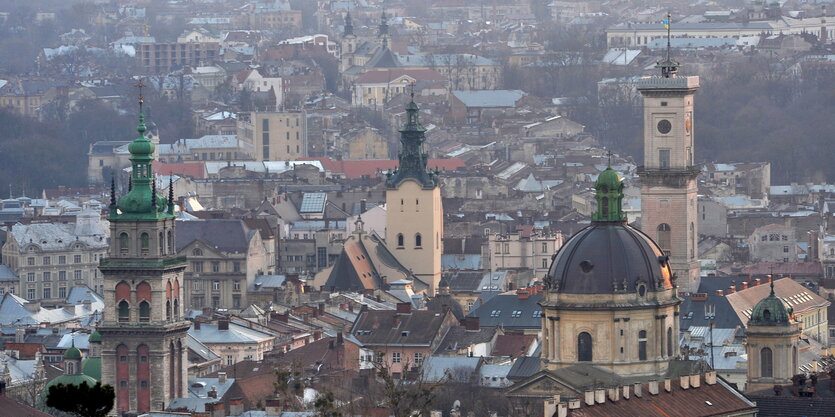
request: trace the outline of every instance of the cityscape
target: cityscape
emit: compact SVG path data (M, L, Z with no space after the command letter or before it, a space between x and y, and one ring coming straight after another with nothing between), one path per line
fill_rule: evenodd
M835 417L835 135L835 19L826 1L738 1L649 3L637 0L44 0L0 0L0 179L8 189L0 204L0 415L12 417L708 417Z

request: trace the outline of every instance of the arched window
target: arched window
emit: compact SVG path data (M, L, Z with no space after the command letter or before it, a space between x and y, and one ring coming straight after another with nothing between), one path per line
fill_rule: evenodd
M668 327L667 332L667 353L668 357L672 357L674 356L673 349L673 340L672 327Z
M760 350L761 373L761 377L773 377L773 372L772 351L769 347L765 347Z
M150 320L150 305L146 300L145 302L144 300L140 302L139 307L139 321L142 322L149 322Z
M415 247L422 247L422 237L420 233L417 233L415 236Z
M141 251L143 255L147 255L149 252L149 245L150 247L149 237L148 233L142 233L140 237L140 243Z
M591 335L587 332L581 332L578 336L577 345L577 349L578 361L593 361L593 350L592 339Z
M638 359L643 361L647 359L647 334L646 330L640 330L638 334Z
M119 248L120 254L127 254L129 250L129 238L128 234L123 232L119 236Z
M172 316L171 302L166 300L166 319L171 322Z
M168 253L173 255L174 251L174 244L172 236L172 231L169 230L167 233L167 239Z
M671 248L671 229L669 225L665 223L661 223L657 228L657 243L665 252L669 252Z
M601 213L603 217L607 217L609 213L609 200L606 196L601 199L601 205L602 205L601 209Z
M174 301L174 312L173 314L174 320L179 320L179 301L180 300L176 299Z
M76 375L75 364L73 361L68 361L66 362L67 370L67 374L72 375Z
M203 254L202 250L199 248L195 248L194 250L193 248L192 255L195 256L202 256Z
M766 309L763 312L763 317L764 321L770 321L771 317L771 315L770 310Z
M403 247L404 245L404 238L403 234L398 234L397 237L397 246L399 247Z
M130 319L130 314L129 303L125 300L123 300L118 303L118 322L128 322Z
M163 232L159 232L158 241L158 246L159 250L158 254L160 255L164 255L165 254L164 247L164 236Z

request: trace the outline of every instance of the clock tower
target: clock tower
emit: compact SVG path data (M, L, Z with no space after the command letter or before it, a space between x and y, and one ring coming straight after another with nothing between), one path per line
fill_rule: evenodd
M685 291L694 291L698 290L700 267L697 250L697 180L700 170L694 163L694 126L693 111L694 95L699 86L699 76L679 76L677 72L679 64L670 59L669 36L666 60L657 64L662 75L642 78L638 83L638 89L644 100L644 165L639 167L642 189L641 227L645 233L652 236L669 258L669 263L681 289Z
M169 195L167 199L156 192L156 183L152 166L155 145L145 136L146 128L142 111L142 100L140 95L139 135L128 147L132 167L129 192L117 200L112 184L109 219L111 227L111 243L109 256L101 261L99 267L104 277L104 291L105 307L103 323L98 329L101 338L102 382L114 387L116 395L115 412L120 413L138 413L165 409L173 398L189 396L186 389L187 377L186 335L190 325L183 315L183 274L186 267L185 257L177 256L172 184L169 184Z

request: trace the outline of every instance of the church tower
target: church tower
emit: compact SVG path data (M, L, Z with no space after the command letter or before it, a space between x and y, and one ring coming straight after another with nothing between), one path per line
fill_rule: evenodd
M438 292L441 275L441 240L443 236L443 213L438 174L427 169L428 154L424 150L425 129L420 122L418 105L414 102L413 98L407 106L407 121L401 129L401 150L399 154L399 165L395 171L387 174L386 187L387 226L386 231L386 245L402 264L410 269L415 276L429 287L428 293L433 296Z
M187 396L186 385L186 337L190 322L183 320L183 274L186 267L185 257L177 257L175 246L175 224L173 192L169 192L168 199L158 194L152 168L154 144L145 137L146 128L142 111L142 99L140 93L139 135L129 146L131 166L129 192L117 200L112 186L109 218L111 227L111 244L109 256L101 261L99 267L104 277L105 308L102 325L97 329L101 336L102 382L113 386L116 393L115 412L141 412L164 409L172 398Z
M746 347L748 358L748 384L745 391L753 391L771 388L775 385L790 384L798 366L798 344L801 332L800 323L793 318L793 309L774 294L774 283L772 279L770 295L758 302L751 311L751 315L747 325L746 339Z
M388 48L391 40L389 31L388 18L385 12L382 12L378 35L380 39L383 48Z
M669 36L666 60L658 65L662 75L642 78L638 83L638 88L644 99L644 164L638 171L642 183L641 208L641 229L652 237L670 257L670 265L681 289L690 292L698 290L700 269L697 250L697 180L700 170L694 163L694 130L693 111L694 95L699 86L699 76L677 76L678 64L670 59Z
M341 51L340 62L340 72L343 72L355 65L354 61L354 57L357 47L357 38L353 31L353 24L350 12L348 12L345 17L344 26L344 31L340 47Z

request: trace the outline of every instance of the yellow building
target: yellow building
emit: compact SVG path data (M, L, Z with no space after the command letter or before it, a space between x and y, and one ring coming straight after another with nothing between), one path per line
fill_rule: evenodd
M407 106L407 122L400 131L402 148L397 169L387 175L386 186L386 203L387 215L386 246L405 267L409 268L416 278L428 286L429 295L434 296L438 291L441 278L441 262L443 227L443 210L440 189L440 184L437 173L427 169L428 155L424 149L425 131L419 120L419 109L412 100Z
M416 69L408 70L396 68L369 71L358 77L354 83L352 98L352 103L356 106L376 108L381 108L390 100L399 95L408 93L411 85L419 83L428 85L440 84L446 87L447 78L439 72L429 69Z
M365 128L358 131L350 132L345 138L345 145L346 151L344 154L345 159L350 160L362 160L385 159L389 159L389 148L387 139L376 128Z
M298 112L252 112L238 114L238 137L253 145L253 156L256 161L272 161L293 160L307 156L307 125L304 113Z

